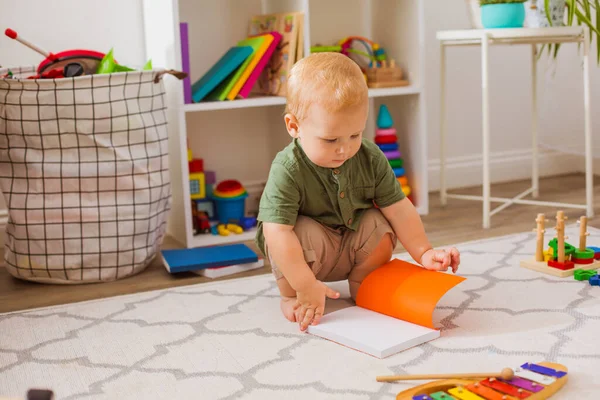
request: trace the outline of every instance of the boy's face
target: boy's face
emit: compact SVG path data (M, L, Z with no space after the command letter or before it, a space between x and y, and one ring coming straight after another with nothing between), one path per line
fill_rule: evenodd
M306 118L299 122L290 114L286 114L285 119L287 129L291 136L299 139L305 153L312 162L319 166L327 168L337 168L357 153L361 145L362 134L365 128L368 114L368 100L362 103L333 113L327 111L317 103L313 103L308 110Z

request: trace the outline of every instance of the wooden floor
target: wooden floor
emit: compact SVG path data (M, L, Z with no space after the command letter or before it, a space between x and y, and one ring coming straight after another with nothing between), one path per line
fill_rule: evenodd
M146 270L136 276L115 282L72 286L37 284L15 279L2 267L0 267L0 312L6 312L108 297L125 294L206 282L212 280L189 273L185 273L175 276L168 274L157 258ZM482 207L480 202L450 199L446 207L440 207L439 195L435 193L430 196L430 213L422 218L431 242L437 247L478 239L528 231L534 228L536 213L545 212L547 218L553 221L557 208L520 205L513 205L492 217L492 227L487 230L482 229ZM542 179L540 183L541 200L549 201L583 203L585 198L583 174L578 174ZM492 185L492 196L511 197L529 188L529 181ZM566 223L573 223L582 215L584 211L564 208L565 214L569 219ZM596 214L600 211L600 185L596 185L594 194ZM228 279L270 272L266 267L259 270L224 278ZM481 195L481 188L459 190L461 194ZM589 218L589 225L600 228L600 217ZM168 248L177 247L173 241L168 237L163 247Z

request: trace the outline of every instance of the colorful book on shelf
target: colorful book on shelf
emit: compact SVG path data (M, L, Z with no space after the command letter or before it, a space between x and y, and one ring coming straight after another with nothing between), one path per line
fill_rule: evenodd
M181 46L182 68L183 72L187 73L187 77L183 79L184 97L184 103L188 104L192 103L192 91L190 74L191 74L190 68L189 51L188 23L180 23L180 40Z
M291 68L295 63L299 54L298 45L304 41L298 37L301 23L303 25L303 13L299 12L291 12L289 13L281 13L258 15L251 18L249 26L249 35L252 36L264 33L275 31L279 32L282 36L281 40L259 80L260 94L286 96L286 88L287 76Z
M272 36L273 39L270 44L266 51L257 64L242 87L238 94L238 98L247 98L262 73L264 69L268 64L276 49L281 40L282 36L279 32L274 31L266 34Z
M356 305L326 314L322 318L319 324L308 327L308 333L321 337L379 358L383 358L407 349L438 338L441 332L433 326L433 312L438 302L447 291L466 279L452 274L428 270L416 265L396 259L392 260L367 276L357 292Z
M234 46L227 50L227 51L201 78L192 85L192 98L194 102L199 102L202 100L233 72L252 54L253 50L251 46Z
M232 88L227 95L227 99L231 100L235 99L250 75L260 61L274 39L273 35L267 34L262 35L248 38L247 41L252 41L262 39L260 45L253 55L251 60L248 64L244 69L240 76L236 81Z
M266 40L266 36L257 36L259 37L247 38L238 42L236 46L250 46L252 49L252 53L241 65L210 93L207 97L208 100L217 100L221 101L225 100L236 84L249 67L251 62L255 59L258 52L261 48Z
M161 255L165 268L171 273L176 273L189 271L193 271L206 268L228 266L258 262L259 258L257 254L244 244L231 244L219 246L179 249L162 250Z

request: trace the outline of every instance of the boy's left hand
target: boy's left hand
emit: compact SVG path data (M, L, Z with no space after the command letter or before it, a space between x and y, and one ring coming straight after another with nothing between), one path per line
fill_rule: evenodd
M453 247L447 250L440 250L430 249L423 254L421 258L421 263L423 267L430 270L443 271L447 271L450 266L455 274L460 263L460 254L456 248Z

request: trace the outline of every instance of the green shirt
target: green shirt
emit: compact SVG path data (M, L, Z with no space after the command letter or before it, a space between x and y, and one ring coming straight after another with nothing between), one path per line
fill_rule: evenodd
M264 240L262 222L270 222L294 226L298 215L308 216L325 225L335 228L345 227L352 230L356 230L363 212L374 207L374 203L379 207L386 207L402 200L405 196L386 157L373 141L362 138L362 144L357 154L337 169L319 167L308 159L296 138L291 143L278 153L272 163L268 179L261 198L259 207L256 243L264 255Z

